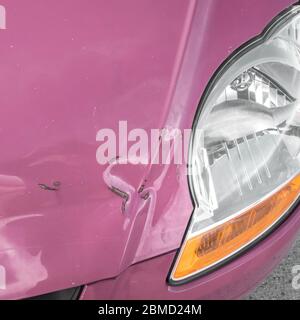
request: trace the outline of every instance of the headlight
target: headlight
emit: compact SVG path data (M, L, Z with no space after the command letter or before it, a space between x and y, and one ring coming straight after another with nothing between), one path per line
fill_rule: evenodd
M181 283L217 266L239 253L264 236L274 227L285 218L298 197L300 190L300 15L300 6L295 6L283 13L264 31L263 35L234 54L213 78L202 99L195 121L191 140L189 162L189 182L195 207L185 238L170 275L171 284Z

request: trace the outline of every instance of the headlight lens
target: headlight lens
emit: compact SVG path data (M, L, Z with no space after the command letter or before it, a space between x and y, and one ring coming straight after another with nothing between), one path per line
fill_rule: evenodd
M171 282L181 282L218 265L248 246L265 234L281 220L298 198L300 191L300 17L300 6L295 6L278 17L276 21L266 29L263 36L243 49L230 59L216 76L203 100L196 118L190 149L190 185L195 204L195 208L182 246L170 276Z

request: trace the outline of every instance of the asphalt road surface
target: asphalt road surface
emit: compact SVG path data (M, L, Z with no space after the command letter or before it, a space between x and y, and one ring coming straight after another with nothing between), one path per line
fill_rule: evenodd
M292 271L293 266L300 265L300 234L293 247L290 251L288 255L274 271L248 298L246 299L254 300L252 299L263 300L275 300L279 299L284 300L300 300L300 289L296 290L293 288L292 283L293 276Z

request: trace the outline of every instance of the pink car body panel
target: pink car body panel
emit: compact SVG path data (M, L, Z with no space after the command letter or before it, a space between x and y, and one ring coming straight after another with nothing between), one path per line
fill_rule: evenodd
M175 300L180 299L200 300L219 299L225 300L234 299L238 299L245 296L269 274L285 255L300 227L300 210L298 209L294 214L277 229L278 230L261 242L254 248L239 258L234 260L218 270L184 285L176 286L171 286L167 284L165 274L167 274L174 257L174 253L166 254L131 266L116 278L97 282L90 285L86 286L81 295L81 300L100 299L159 299Z
M105 127L117 130L119 120L128 120L128 130L135 128L146 129L172 127L182 129L191 127L200 97L213 73L232 51L251 38L259 34L271 19L293 2L289 0L276 1L260 0L163 0L159 1L141 0L119 1L85 0L25 0L2 0L1 4L6 8L7 28L0 31L0 103L0 140L2 148L0 164L0 266L5 272L5 288L0 288L0 299L24 298L116 277L134 264L175 250L179 247L192 211L192 205L184 166L145 165L99 165L95 159L99 144L96 140L97 131ZM165 255L161 279L166 279L167 265L171 263L173 254ZM61 183L58 191L43 190L39 184L52 185L57 181ZM129 194L125 205L123 199L111 191L113 186ZM109 297L95 291L87 297Z

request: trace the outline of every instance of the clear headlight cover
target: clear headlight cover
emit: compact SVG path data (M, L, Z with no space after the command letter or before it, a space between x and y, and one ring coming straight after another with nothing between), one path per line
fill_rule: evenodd
M281 14L265 31L261 37L245 47L228 60L215 77L202 100L195 122L190 148L189 167L189 181L195 207L185 238L170 275L170 281L174 283L182 282L219 265L265 235L284 218L289 210L298 198L300 191L300 10L298 5Z

